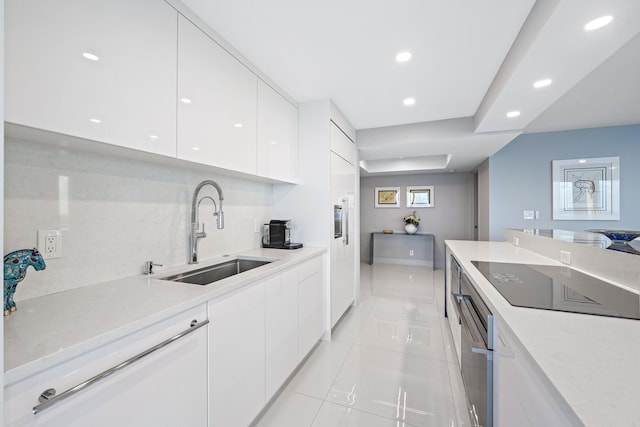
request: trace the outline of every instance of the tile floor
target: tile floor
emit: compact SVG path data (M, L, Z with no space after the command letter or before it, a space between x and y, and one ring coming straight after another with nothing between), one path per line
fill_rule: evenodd
M258 422L257 427L412 427L469 427L470 423L466 411L463 389L447 323L443 315L443 269L434 272L431 268L382 264L373 265L361 264L361 303L349 311L334 330L331 341L322 341L291 380L281 394Z

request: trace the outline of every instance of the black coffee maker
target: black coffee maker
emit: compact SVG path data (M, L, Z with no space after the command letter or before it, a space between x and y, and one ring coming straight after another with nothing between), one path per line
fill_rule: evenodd
M300 243L291 243L290 238L290 220L271 220L269 224L264 224L264 232L262 244L263 248L290 249L297 249L304 246Z

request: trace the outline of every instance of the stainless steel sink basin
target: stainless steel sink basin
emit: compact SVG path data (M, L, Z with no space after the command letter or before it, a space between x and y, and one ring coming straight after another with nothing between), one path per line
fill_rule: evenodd
M212 283L264 265L271 263L271 260L261 260L245 259L239 258L215 265L204 267L173 275L161 278L163 280L201 285L207 285Z

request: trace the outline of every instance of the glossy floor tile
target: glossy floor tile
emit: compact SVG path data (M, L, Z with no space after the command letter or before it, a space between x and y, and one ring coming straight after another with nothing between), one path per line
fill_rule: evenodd
M379 264L373 265L361 264L361 287L360 304L350 309L332 331L332 340L320 343L257 424L261 427L281 426L338 427L413 427L469 427L464 393L447 322L443 315L443 271L424 267Z
M284 390L273 404L255 426L258 427L311 426L323 402L323 400L310 397L286 390Z

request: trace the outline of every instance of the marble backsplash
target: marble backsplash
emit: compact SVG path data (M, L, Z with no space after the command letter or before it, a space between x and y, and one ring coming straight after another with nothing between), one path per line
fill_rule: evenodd
M38 273L31 272L18 288L15 295L17 301L142 273L144 261L152 260L165 266L185 265L188 259L188 236L191 198L196 185L204 179L212 179L220 184L224 193L225 229L216 229L212 202L205 200L200 206L200 216L205 224L208 237L199 241L200 259L260 247L260 234L254 232L254 222L263 223L272 216L272 185L219 175L209 175L183 168L173 167L119 157L74 150L22 140L8 139L5 145L4 252L37 246L37 230L61 230L63 258L47 260L47 269ZM205 187L202 193L216 197L214 189Z

